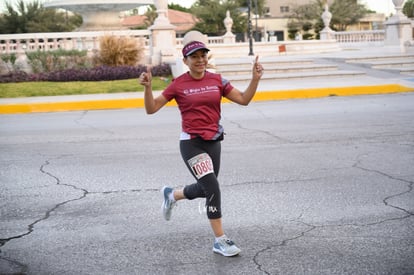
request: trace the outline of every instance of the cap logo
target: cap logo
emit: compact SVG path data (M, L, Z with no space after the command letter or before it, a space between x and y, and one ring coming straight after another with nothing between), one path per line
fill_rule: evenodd
M191 42L186 45L185 46L182 51L184 57L185 57L200 49L204 49L208 51L210 50L204 45L206 44L203 43L198 41L194 41L192 42Z

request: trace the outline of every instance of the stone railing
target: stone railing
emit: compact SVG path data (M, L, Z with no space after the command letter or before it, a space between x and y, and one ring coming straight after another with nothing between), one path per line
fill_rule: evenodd
M373 46L371 45L379 46L384 45L385 37L385 30L373 30L371 31L354 31L334 32L333 36L335 40L342 46L351 45L356 46L354 45L363 46Z
M80 50L95 50L99 48L99 38L104 35L126 36L135 37L139 43L145 47L149 47L150 41L151 31L147 30L127 30L123 31L82 32L45 33L35 33L13 34L0 35L0 54L4 54L24 52L28 51L64 49L69 50L75 49ZM375 31L358 31L334 32L334 37L337 42L341 44L348 44L383 45L385 38L385 30L377 30ZM208 37L208 43L211 45L220 44L224 44L224 37L219 36ZM182 38L176 38L177 48L182 47ZM267 43L265 42L255 42L255 44L260 43ZM282 43L285 41L278 41Z
M50 33L35 33L13 34L0 35L0 54L21 53L42 50L54 50L61 49L70 50L74 49L79 50L95 50L99 48L99 38L105 35L112 35L134 37L142 45L148 47L149 43L149 39L151 32L147 30L127 30L123 31L113 31L91 32L72 32Z
M211 45L212 44L224 44L224 37L222 36L211 36L207 37L207 43ZM177 46L182 47L183 42L183 38L176 38Z
M161 58L156 62L152 62L151 58L155 55L152 41L153 37L153 33L149 30L123 30L121 31L83 32L47 33L34 33L18 34L0 35L0 54L6 54L15 53L19 56L24 58L26 52L41 50L49 51L58 49L73 50L85 50L92 52L99 49L99 38L105 35L110 35L134 37L139 43L144 46L144 59L140 62L148 64L158 64L161 62L174 63L176 59L181 57L179 53L182 47L182 38L175 39L175 47L169 48L168 52L164 49L161 50ZM374 45L379 46L384 45L385 31L361 31L359 32L334 32L334 39L328 40L280 41L254 42L254 52L262 56L276 56L280 54L279 45L284 45L284 54L297 54L336 51L346 47L355 46L361 47ZM238 42L226 43L224 35L214 37L206 37L209 45L217 58L226 57L236 57L245 56L249 47L247 42Z

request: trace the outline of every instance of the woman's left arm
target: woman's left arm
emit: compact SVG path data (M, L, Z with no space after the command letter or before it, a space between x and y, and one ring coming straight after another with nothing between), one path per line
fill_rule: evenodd
M232 101L241 105L248 105L254 96L256 92L259 82L263 74L263 69L262 65L258 62L259 57L257 55L252 69L252 78L248 86L244 92L242 92L239 90L235 88L228 93L225 97Z

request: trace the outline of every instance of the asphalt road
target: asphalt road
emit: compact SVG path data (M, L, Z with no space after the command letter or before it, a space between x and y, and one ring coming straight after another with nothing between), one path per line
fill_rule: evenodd
M160 189L166 184L177 188L193 181L179 155L178 140L180 128L179 113L175 107L166 107L150 117L141 109L49 113L0 116L0 274L330 274L414 274L414 93L390 95L345 97L254 103L246 107L229 104L223 105L223 124L227 133L223 142L220 177L225 231L243 251L238 257L226 258L212 252L213 237L200 200L179 202L170 222L162 220Z

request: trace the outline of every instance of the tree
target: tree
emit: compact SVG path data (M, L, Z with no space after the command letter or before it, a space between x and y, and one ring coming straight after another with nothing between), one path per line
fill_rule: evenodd
M178 10L179 11L186 12L190 12L190 9L189 9L185 7L180 6L179 4L174 4L174 3L172 4L168 4L168 9Z
M238 22L242 23L243 22L234 18L240 16L240 12L237 12L237 7L234 1L230 0L226 0L223 2L219 0L198 0L192 5L191 10L195 17L201 20L195 25L194 29L206 34L211 35L221 35L225 33L225 27L223 21L226 16L226 11L230 10L234 22ZM233 26L234 29L237 26Z
M348 26L358 23L359 20L365 16L368 12L367 8L362 4L358 4L357 1L351 0L335 0L330 7L330 12L332 13L331 28L338 31L345 31Z
M54 9L46 9L38 0L27 4L23 0L19 0L16 5L16 9L10 2L6 2L6 12L0 19L0 33L22 33L45 32L62 32L74 30L82 24L82 19L80 15L69 16L66 14L58 12Z
M317 2L309 4L298 6L293 9L292 14L289 20L288 25L288 37L291 39L295 39L297 33L303 31L304 33L303 38L306 40L312 39L313 35L309 33L316 26L315 22L318 22L322 13L322 3L318 3L321 1L317 1Z
M354 0L334 0L332 4L329 6L329 10L332 14L332 18L330 24L330 28L337 31L345 31L348 26L355 24L370 11L364 6L366 5L359 4ZM305 31L305 33L310 30L308 25L311 23L317 39L320 31L324 26L321 16L324 11L325 4L325 0L315 0L313 3L299 6L293 9L293 13L290 19L289 26L294 26L296 29Z
M253 15L254 14L256 14L256 3L257 5L257 15L258 13L261 17L264 14L265 10L264 8L265 4L265 0L250 0L251 1L251 6ZM240 7L247 7L248 5L248 0L236 0L237 5Z
M64 32L71 31L78 27L82 24L82 16L69 16L63 13L58 13L53 9L42 9L41 16L37 16L32 19L34 20L27 22L27 31L31 33L36 32Z
M23 18L19 15L19 12L14 9L12 4L10 2L6 2L5 4L6 10L4 14L0 19L0 32L3 33L22 33L26 32L25 29L25 23L21 22ZM22 6L25 7L23 1L22 0L18 3L18 7L21 11Z
M414 17L414 0L407 0L404 5L403 8L402 12L407 16L407 17L412 18Z
M152 25L153 25L158 15L156 11L156 9L155 5L150 5L147 9L146 13L145 14L146 19L145 20L145 28L147 28Z
M194 29L209 35L223 35L226 31L223 21L226 16L226 12L228 9L233 20L232 32L237 33L243 33L247 32L248 23L247 18L243 12L247 12L246 9L249 0L197 0L190 9L194 16L201 20L196 25ZM263 14L264 0L257 0L259 14ZM256 0L252 0L252 14L255 10L254 7Z

